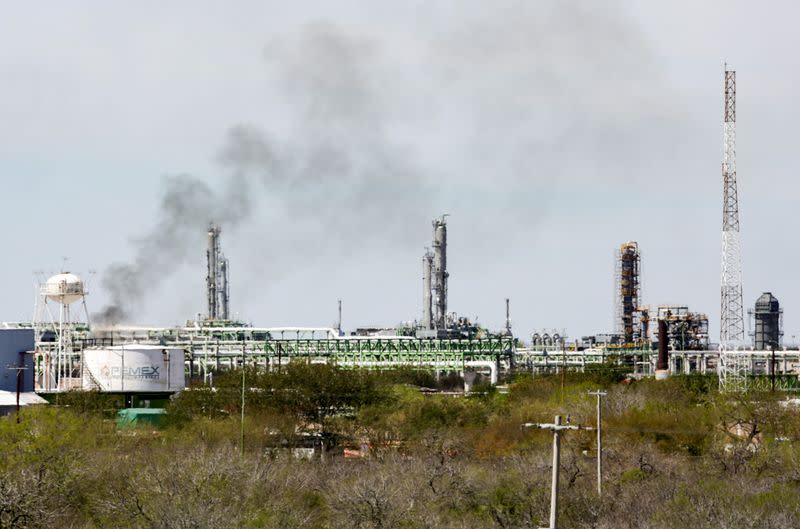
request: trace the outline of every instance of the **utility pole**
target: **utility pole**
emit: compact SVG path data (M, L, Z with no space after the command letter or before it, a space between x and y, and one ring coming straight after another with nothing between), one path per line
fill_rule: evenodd
M601 426L602 415L601 406L601 401L602 397L607 395L607 392L598 390L593 392L589 390L588 394L593 395L597 397L597 424L596 428L597 432L597 491L599 496L602 496L602 449Z
M566 361L567 361L566 356L566 349L563 345L563 340L562 343L562 358L561 381L561 403L563 406L564 400L565 386L566 366L567 368Z
M9 370L16 370L16 405L15 410L16 422L19 423L20 421L20 398L21 390L22 374L27 368L24 364L17 366L8 366Z
M776 379L775 370L775 358L776 344L774 340L771 343L771 367L770 371L771 379L771 392L774 393L775 391L775 377Z
M592 430L592 427L585 427L574 425L562 425L561 420L561 416L556 415L553 423L525 423L522 427L529 428L534 428L552 430L554 435L553 440L553 464L552 469L551 500L549 526L541 529L557 529L558 502L560 459L560 430Z
M242 373L241 400L240 443L240 460L243 456L244 448L244 430L245 408L245 374L246 370L245 353L246 346L243 339L242 346L242 367L241 365Z

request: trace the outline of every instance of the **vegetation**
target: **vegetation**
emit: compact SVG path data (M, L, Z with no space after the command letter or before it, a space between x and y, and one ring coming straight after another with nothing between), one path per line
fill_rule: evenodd
M780 394L719 395L714 377L687 376L661 380L624 381L612 368L587 373L536 377L521 375L510 381L507 393L480 384L470 397L419 390L453 384L413 370L374 372L298 363L272 373L245 371L245 421L241 424L242 371L220 374L213 388L195 387L178 395L168 406L167 423L161 430L117 431L108 410L116 402L100 395L67 396L55 404L23 410L20 422L0 419L0 528L46 527L199 528L515 528L547 526L552 438L548 432L521 429L522 422L551 422L554 415L569 416L572 424L595 424L595 401L586 391L602 387L609 392L604 401L604 497L598 498L595 488L594 432L572 430L563 436L560 528L800 528L800 412ZM325 441L326 457L300 458L293 447L309 447L309 439Z

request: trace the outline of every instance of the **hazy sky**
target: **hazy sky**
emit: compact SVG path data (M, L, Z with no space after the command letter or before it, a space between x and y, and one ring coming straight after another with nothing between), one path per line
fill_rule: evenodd
M750 307L762 291L772 291L784 306L786 338L800 333L800 281L796 279L798 217L797 102L800 6L796 2L482 1L432 2L105 2L0 3L0 169L5 246L0 321L29 320L33 310L35 271L97 272L90 281L89 311L97 312L116 295L138 324L170 324L205 310L205 228L211 217L222 223L224 251L231 260L231 305L239 316L258 325L330 325L336 317L336 298L343 298L345 327L398 323L421 315L421 256L431 237L431 218L449 212L450 308L495 329L503 325L503 298L511 297L514 330L522 336L541 328L565 329L571 337L613 330L613 255L620 242L637 240L642 252L646 304L684 304L710 315L713 341L718 338L720 253L723 60L738 70L737 139L745 304Z

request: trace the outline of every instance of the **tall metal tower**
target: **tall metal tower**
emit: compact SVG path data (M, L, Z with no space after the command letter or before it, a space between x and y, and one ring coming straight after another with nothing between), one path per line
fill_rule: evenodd
M433 220L433 240L432 283L431 287L433 295L434 315L434 328L439 329L447 329L447 312L448 280L449 274L447 271L447 227L446 220L447 214L443 214L440 218Z
M616 332L622 335L624 343L628 344L633 343L639 339L639 321L637 315L641 303L640 276L640 255L637 241L630 241L620 245L616 258L616 287L615 292Z
M219 226L211 223L208 230L207 269L207 282L208 320L229 320L229 261L222 253L220 247L220 236L221 230Z
M747 378L749 370L749 363L742 353L735 350L736 346L744 342L744 320L740 244L740 229L735 154L736 92L736 82L735 71L729 70L726 63L724 75L724 156L722 165L723 187L722 258L721 269L720 360L719 368L720 388L725 391L745 391L747 387Z
M229 320L229 260L220 253L219 264L219 280L218 303L218 315L221 320Z
M432 278L434 254L427 248L423 257L423 313L421 325L423 329L428 330L433 329L432 290Z
M721 276L721 301L720 344L723 349L730 349L735 345L744 341L744 328L740 240L740 229L735 155L736 91L736 82L735 71L729 70L726 64L724 76L724 156L722 165L723 189L722 255Z
M208 230L207 269L207 290L208 312L208 318L212 320L216 320L219 314L218 307L218 292L220 247L219 243L220 227L211 223Z

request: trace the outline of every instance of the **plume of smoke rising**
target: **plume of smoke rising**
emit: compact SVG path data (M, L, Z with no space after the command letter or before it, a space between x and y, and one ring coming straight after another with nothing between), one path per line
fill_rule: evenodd
M654 136L649 121L665 94L644 89L652 77L646 43L611 3L597 9L579 2L512 2L488 17L484 2L462 3L460 24L425 27L391 50L381 39L363 37L329 24L311 24L289 38L272 41L265 55L285 93L280 105L288 107L292 123L289 132L266 131L254 122L231 127L218 154L222 175L213 189L194 177L169 178L158 223L134 245L136 255L131 263L111 265L103 278L111 299L99 318L118 322L135 315L145 296L160 284L176 266L202 255L202 238L209 219L221 223L227 235L260 221L256 211L266 204L283 216L283 223L264 229L249 251L256 259L268 254L273 277L280 274L276 261L291 262L301 256L303 244L292 244L277 255L264 252L298 221L319 227L315 235L326 240L370 242L381 239L420 245L421 234L408 232L406 219L431 217L443 203L475 209L475 191L483 193L480 208L494 199L496 219L516 215L528 221L546 205L545 192L563 181L577 185L629 178L638 171L644 154L656 152L665 139ZM491 245L494 230L480 213L472 221L477 237ZM537 207L533 214L526 195L536 189ZM452 12L438 14L448 20Z
M166 189L160 206L158 223L143 237L133 242L135 253L132 263L114 263L104 272L103 285L110 298L109 304L94 316L95 321L110 323L124 322L135 315L146 295L157 289L176 267L202 252L205 225L212 219L221 224L228 233L253 219L253 205L263 197L281 205L290 218L309 218L332 234L346 234L356 227L371 226L358 234L363 242L371 237L403 232L404 222L398 211L421 211L425 184L402 150L391 143L383 133L380 115L373 107L372 89L358 59L356 45L329 26L310 28L301 40L301 49L285 61L287 79L293 79L295 91L309 96L300 106L297 135L294 141L275 141L253 124L239 124L230 129L218 157L224 176L219 190L213 190L200 179L185 175L166 179ZM266 230L261 245L268 245L270 230Z
M203 182L187 175L169 177L165 179L165 191L160 203L158 223L145 237L131 242L136 251L132 263L114 263L105 272L101 283L110 296L110 303L94 316L95 321L108 322L125 321L130 315L130 310L142 301L142 297L155 288L167 277L174 263L182 261L198 239L197 228L207 222L209 212L213 210L215 202L214 192Z

